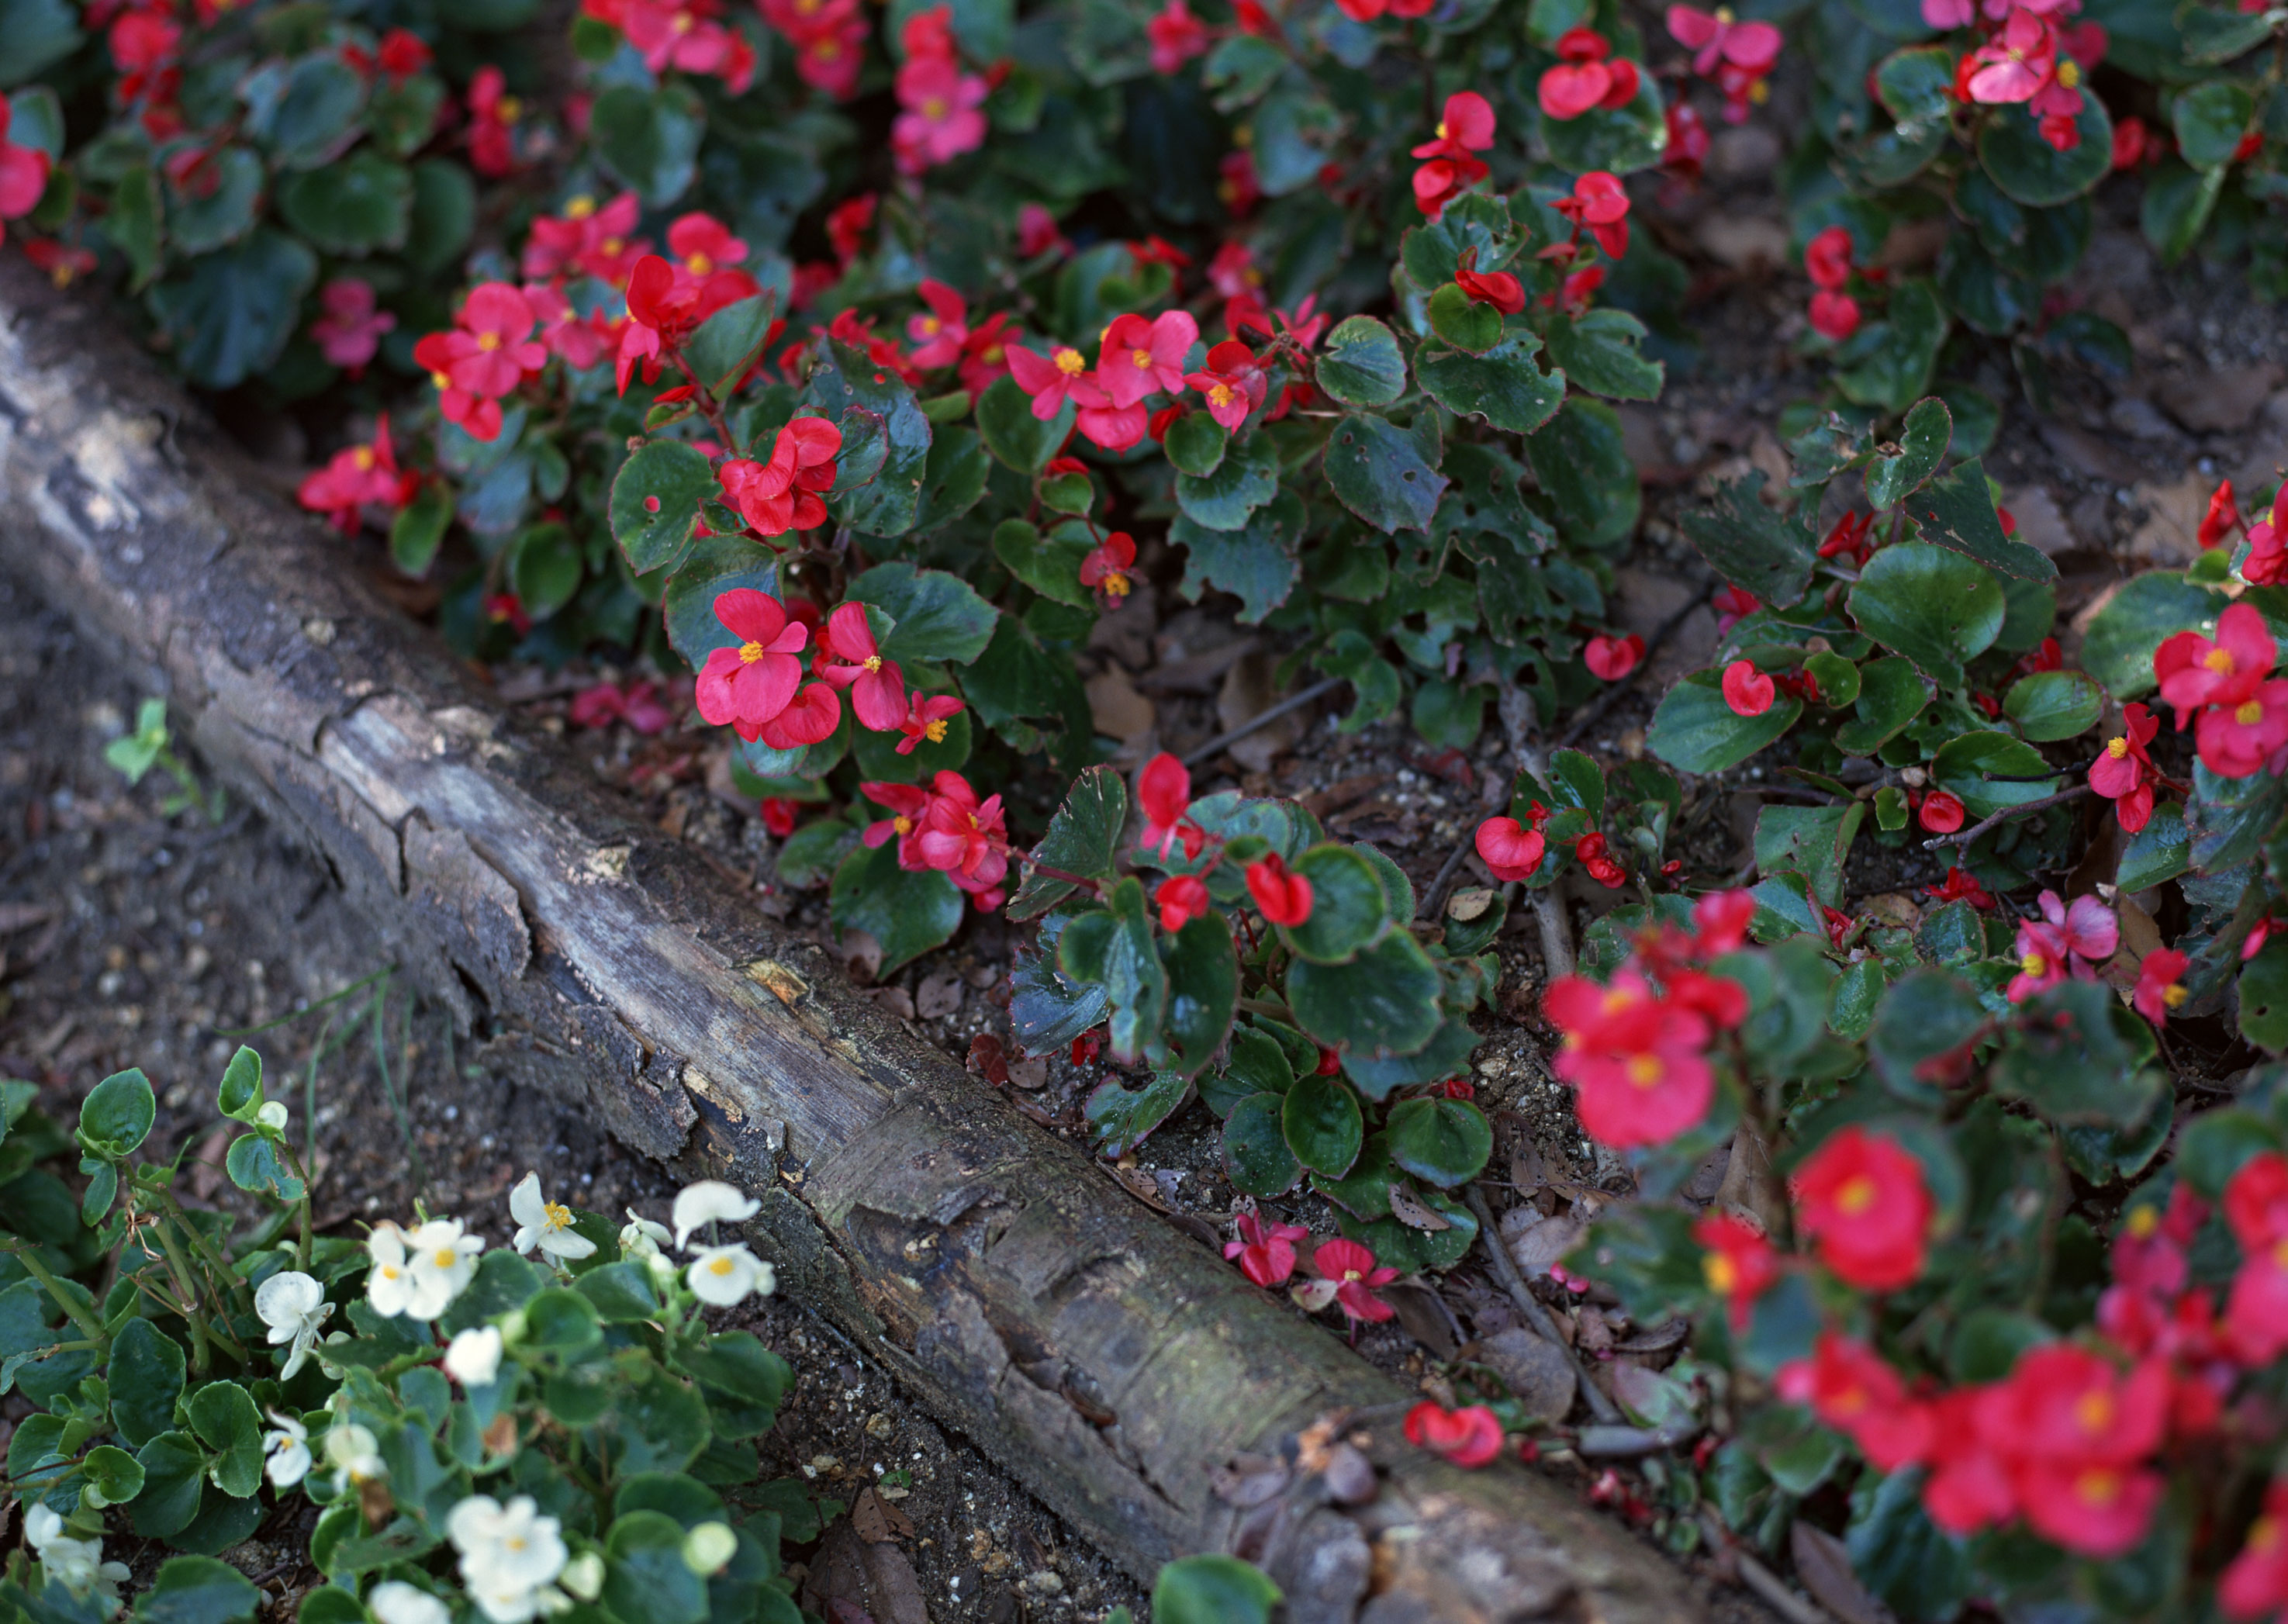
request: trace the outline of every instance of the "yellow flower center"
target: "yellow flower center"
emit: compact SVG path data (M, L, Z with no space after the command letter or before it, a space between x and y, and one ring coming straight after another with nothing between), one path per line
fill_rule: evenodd
M909 817L899 815L892 820L894 828L898 835L903 836L911 832L913 825Z
M2085 1503L2100 1507L2108 1506L2117 1498L2124 1485L2122 1475L2114 1470L2104 1468L2090 1468L2079 1473L2075 1479L2074 1491L2077 1496Z
M602 252L608 256L616 256L623 251L625 246L625 240L618 236L612 236L602 240L599 246Z
M1127 575L1118 571L1114 571L1108 574L1101 585L1102 591L1109 597L1121 598L1129 594L1132 590L1132 584Z
M1718 1295L1728 1296L1736 1289L1739 1283L1738 1269L1731 1258L1721 1253L1710 1253L1704 1258L1704 1275L1710 1288Z
M818 60L831 61L838 59L842 51L839 42L830 37L818 42L811 47L813 56Z
M710 1261L707 1266L710 1272L719 1277L727 1276L734 1271L735 1265L734 1258L727 1254L719 1255Z
M1728 7L1718 7L1713 14L1719 23L1728 27L1735 21L1735 13Z
M687 257L685 263L688 271L694 275L702 276L711 273L714 267L711 258L704 253L695 252Z
M1362 1271L1355 1270L1349 1270L1345 1271L1343 1278L1345 1282L1354 1282L1362 1279Z
M68 287L75 278L76 273L74 266L68 263L60 262L51 271L50 274L52 284L60 289Z
M2276 1267L2288 1270L2288 1237L2274 1244L2272 1250L2273 1261Z
M997 343L989 346L982 353L982 358L988 365L1000 365L1005 358L1005 351L1003 345Z
M862 669L870 673L876 673L880 670L883 663L881 657L878 654L867 657L862 663Z
M1228 385L1219 383L1211 386L1207 395L1212 406L1219 408L1228 407L1236 397L1235 393Z
M764 657L766 651L761 642L750 640L741 645L738 653L742 664L751 664Z
M2189 1000L2189 989L2180 983L2173 983L2164 989L2161 995L2165 1006L2173 1010L2181 1007Z
M501 345L502 340L500 335L496 332L487 331L477 336L479 350L489 353L497 350Z
M2060 59L2057 65L2055 75L2060 83L2070 89L2077 87L2081 75L2077 64L2070 59Z
M2238 706L2234 712L2234 720L2241 725L2253 725L2261 721L2265 716L2264 706L2260 701L2252 699Z
M585 219L595 212L597 206L595 199L588 194L579 194L568 201L564 209L564 218L575 221Z
M1831 1398L1829 1404L1830 1411L1836 1415L1847 1417L1858 1414L1867 1407L1868 1396L1863 1387L1855 1386Z
M1140 369L1148 369L1151 363L1151 356L1148 351L1141 348L1132 349L1130 359L1132 366Z
M2149 1239L2159 1229L2160 1216L2158 1209L2151 1206L2142 1206L2135 1209L2129 1217L2127 1227L2133 1237L2141 1240Z
M2203 665L2211 671L2222 675L2230 675L2236 669L2232 655L2221 646L2213 648L2203 659Z
M2101 1390L2093 1390L2085 1393L2075 1403L2074 1413L2076 1423L2085 1431L2094 1435L2102 1433L2112 1425L2117 1413L2117 1406L2112 1394Z
M433 1265L441 1269L449 1269L457 1265L460 1258L460 1254L454 1248L440 1248L433 1256Z
M1855 1216L1863 1213L1874 1205L1879 1195L1878 1185L1871 1176L1865 1174L1857 1174L1846 1180L1839 1189L1835 1199L1838 1208L1847 1215Z
M925 739L931 743L942 742L947 734L949 725L947 720L941 718L928 723L923 731Z
M1769 100L1770 90L1768 81L1759 78L1752 86L1749 92L1750 99L1757 105L1762 105Z
M933 316L922 316L918 319L920 330L926 335L935 336L941 329L941 323Z
M1055 351L1054 362L1059 370L1069 376L1077 376L1085 369L1085 360L1077 350L1068 347Z
M2284 1532L2283 1525L2279 1520L2269 1517L2261 1517L2252 1525L2246 1537L2245 1545L2248 1549L2260 1552L2269 1551L2280 1543Z
M2026 975L2037 977L2046 974L2046 963L2045 956L2038 952L2029 952L2021 961L2021 969Z
M401 1278L402 1271L396 1266L385 1264L380 1266L378 1272L384 1279L393 1281Z
M687 12L681 12L676 16L671 26L673 32L679 35L688 33L695 24L695 19Z
M360 471L369 471L376 465L377 458L370 447L358 447L354 455L354 463Z
M2129 747L2125 737L2116 737L2109 741L2106 747L2109 756L2115 760L2122 759L2127 755Z
M503 96L497 104L496 114L502 123L513 123L521 117L521 99L512 96Z
M1447 122L1442 119L1435 127L1434 133L1437 139L1443 140L1449 139L1449 127Z
M926 118L932 121L942 120L949 110L949 105L941 97L926 99L922 109Z
M1638 1053L1629 1057L1625 1064L1625 1074L1632 1084L1641 1089L1649 1088L1660 1081L1664 1068L1658 1058L1649 1053Z
M555 1202L544 1202L544 1219L545 1227L552 1231L568 1229L572 1222L572 1214L568 1206Z

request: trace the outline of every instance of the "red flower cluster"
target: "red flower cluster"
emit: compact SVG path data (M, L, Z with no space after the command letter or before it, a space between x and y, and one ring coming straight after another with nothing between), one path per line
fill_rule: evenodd
M2118 924L2114 913L2094 896L2078 897L2068 908L2053 891L2044 890L2038 899L2041 918L2021 922L2014 944L2021 968L2006 990L2011 1002L2020 1002L2063 981L2070 974L2079 979L2096 979L2096 965L2112 956L2118 944Z
M1665 926L1641 936L1630 959L1606 986L1577 975L1559 979L1544 994L1543 1013L1565 1035L1553 1069L1577 1089L1576 1112L1586 1133L1616 1150L1663 1143L1700 1122L1714 1097L1714 1074L1705 1052L1715 1032L1736 1026L1748 1013L1747 995L1738 984L1691 966L1739 947L1755 904L1745 891L1704 895L1694 907L1695 932Z
M1565 123L1595 109L1616 110L1628 107L1638 96L1642 75L1636 63L1626 59L1611 57L1611 44L1602 36L1586 27L1575 27L1558 37L1553 48L1561 61L1543 73L1537 83L1537 99L1544 115Z
M1497 124L1493 109L1483 97L1473 91L1461 91L1448 97L1433 139L1411 149L1413 157L1424 160L1412 177L1412 189L1419 208L1433 222L1440 218L1446 204L1490 173L1490 167L1476 154L1492 147Z
M634 265L627 288L628 323L622 334L617 360L616 385L623 395L640 360L647 384L657 380L663 359L674 359L699 326L719 311L759 291L759 284L747 272L735 268L748 257L749 245L710 216L695 212L679 218L669 226L668 243L672 260L646 254Z
M988 124L981 107L989 90L984 78L962 72L951 29L951 6L942 4L909 18L900 36L906 59L895 77L895 91L902 109L892 125L892 146L901 174L916 176L981 146Z
M757 66L755 50L745 36L715 20L722 10L719 0L582 0L582 14L620 30L655 75L670 68L720 78L732 94L743 94L752 84Z
M1489 1463L1501 1454L1505 1432L1498 1417L1485 1405L1474 1405L1450 1411L1427 1400L1417 1404L1408 1412L1403 1423L1404 1436L1415 1446L1436 1453L1457 1466L1473 1470Z
M2159 722L2143 704L2132 702L2124 707L2124 732L2109 741L2087 772L2088 783L2095 794L2113 801L2120 828L2134 835L2149 822L2154 804L2153 786L2160 778L2147 748L2158 733Z
M2259 610L2250 604L2234 603L2220 614L2215 641L2189 630L2169 638L2155 651L2154 666L2163 699L2176 708L2180 732L2197 717L2197 748L2202 762L2220 776L2245 779L2262 768L2277 775L2283 767L2282 747L2288 744L2288 681L2270 677L2278 651Z
M957 290L933 279L924 279L918 289L929 312L910 318L906 332L915 345L910 362L918 368L928 369L958 365L961 386L976 395L1009 369L1005 348L1020 333L1005 313L997 313L973 329L969 322L966 303Z
M377 508L392 513L409 501L419 485L417 474L399 468L394 456L386 416L379 420L373 442L349 447L335 454L326 467L306 477L298 489L298 500L306 510L323 514L345 534L354 534L367 508Z
M530 337L539 319L523 293L509 283L496 281L481 283L465 297L451 330L426 335L415 345L414 360L428 370L440 392L441 414L477 440L487 442L498 437L504 417L499 401L546 366L548 350Z
M1154 72L1172 75L1190 60L1209 51L1212 36L1205 25L1191 12L1184 0L1166 0L1165 5L1146 24Z
M824 524L828 514L820 494L833 488L843 438L838 426L825 419L807 415L794 418L778 431L768 460L727 459L717 471L723 494L759 537L769 538Z
M758 0L764 20L795 47L797 74L805 83L842 101L855 95L863 59L862 48L870 31L857 0Z
M941 871L985 913L999 907L1005 898L1001 888L1011 852L999 795L981 801L961 773L940 770L927 790L918 785L870 781L860 784L861 792L893 814L869 826L861 837L870 849L897 839L897 860L902 869Z
M2252 585L2276 584L2288 580L2288 527L2282 523L2282 503L2276 500L2266 515L2251 522L2245 530L2248 550L2238 568L2243 578Z
M1711 13L1683 4L1671 4L1664 18L1672 37L1695 52L1691 67L1699 76L1714 80L1725 99L1724 119L1736 125L1745 121L1751 103L1768 99L1767 80L1784 44L1779 29L1765 21L1736 21L1726 7Z
M2079 144L2078 115L2084 105L2082 59L2093 67L2103 54L2106 41L2101 28L2076 28L2070 38L2062 35L2056 20L2042 13L2062 8L2046 3L2038 6L2013 5L2003 26L1957 64L1956 90L1960 99L1984 105L2024 104L2037 122L2043 139L2057 152L2073 151ZM1959 26L1971 20L1970 0L1924 0L1927 22L1934 12L1948 15L1948 21L1933 26Z
M579 194L567 202L560 215L542 215L534 220L523 248L520 268L527 281L553 281L576 273L597 279L624 289L639 260L652 250L650 240L632 236L640 215L640 200L634 192L626 192L600 206L594 197Z
M1575 843L1575 855L1589 876L1609 889L1617 889L1626 882L1626 871L1610 855L1607 840L1602 833L1593 831L1579 837Z
M1809 304L1809 321L1815 333L1837 344L1851 337L1862 321L1859 304L1846 289L1854 273L1854 245L1849 230L1840 226L1825 228L1812 238L1805 250L1805 267L1816 289Z
M467 139L472 165L481 175L496 179L512 173L519 163L516 128L523 114L521 99L507 92L504 75L497 66L485 65L473 75L468 93L469 127Z
M1188 384L1208 392L1212 412L1227 426L1236 426L1251 405L1260 402L1267 386L1254 370L1254 357L1243 344L1220 344L1209 354L1210 372L1187 376L1183 364L1200 335L1196 320L1187 312L1173 309L1150 320L1133 313L1116 318L1103 331L1098 365L1092 370L1079 349L1057 345L1045 358L1021 344L1005 346L1010 374L1032 398L1032 414L1044 422L1056 417L1069 399L1077 407L1077 427L1092 442L1108 450L1124 451L1143 440L1150 419L1143 400L1156 391L1180 397ZM1245 393L1251 378L1252 398Z

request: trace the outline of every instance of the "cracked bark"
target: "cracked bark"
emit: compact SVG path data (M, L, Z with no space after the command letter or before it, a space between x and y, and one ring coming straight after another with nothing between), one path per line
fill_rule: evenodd
M1556 1620L1650 1624L1694 1615L1681 1579L1660 1556L1515 1464L1466 1474L1404 1446L1396 1422L1411 1394L1184 1236L846 984L822 955L748 909L695 855L640 821L558 741L519 728L435 644L344 568L339 542L282 503L94 302L62 294L15 256L0 262L0 543L10 560L117 657L143 668L211 768L327 861L416 979L517 1069L588 1105L628 1144L686 1172L730 1178L765 1200L754 1226L783 1282L886 1361L933 1408L1140 1578L1177 1554L1231 1549L1261 1560L1291 1592L1297 1622ZM1211 1476L1239 1455L1287 1456L1315 1420L1349 1411L1342 1428L1382 1474L1370 1500L1331 1492L1307 1446L1278 1497L1242 1509L1217 1497Z

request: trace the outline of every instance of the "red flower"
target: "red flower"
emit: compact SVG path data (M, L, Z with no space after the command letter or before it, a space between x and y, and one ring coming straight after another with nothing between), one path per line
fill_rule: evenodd
M1006 350L1011 373L1021 388L1032 397L1032 415L1045 422L1057 416L1069 394L1083 404L1088 399L1105 399L1089 378L1086 360L1080 351L1069 345L1055 345L1048 357L1042 357L1025 346L1013 344Z
M862 250L865 232L872 227L878 202L876 193L862 193L830 210L824 223L830 243L838 261L846 266Z
M1733 661L1725 670L1721 683L1723 696L1734 714L1748 717L1760 716L1770 709L1776 696L1776 685L1770 677L1760 673L1750 661L1743 659Z
M1479 273L1475 268L1477 251L1474 247L1464 253L1456 273L1456 282L1473 301L1490 305L1505 315L1520 313L1524 308L1528 298L1519 277L1506 273Z
M1249 1212L1239 1215L1236 1222L1241 1239L1225 1244L1224 1255L1227 1260L1237 1258L1243 1272L1253 1284L1272 1288L1288 1280L1297 1263L1294 1242L1308 1238L1309 1231L1303 1225L1275 1222L1266 1224L1256 1213Z
M739 588L718 595L713 610L719 623L742 641L737 646L715 649L709 654L698 677L694 698L703 718L711 725L732 725L743 739L755 740L762 724L776 717L792 700L803 675L798 654L808 639L807 629L788 618L784 606L777 598L753 589Z
M924 815L916 851L926 866L953 874L958 884L965 877L982 886L997 882L1006 869L1006 837L1000 796L997 795L981 803L964 776L950 771L940 771L933 776L932 797Z
M1553 205L1556 211L1575 223L1577 230L1585 226L1607 257L1617 260L1625 257L1629 239L1628 216L1631 202L1618 178L1607 170L1590 170L1576 179L1572 196L1558 199Z
M1350 1240L1331 1239L1319 1243L1311 1259L1312 1269L1323 1279L1334 1283L1333 1300L1350 1320L1380 1322L1393 1318L1395 1311L1374 1293L1399 1276L1395 1267L1377 1267L1374 1254L1367 1246Z
M924 278L918 289L930 313L910 317L907 328L908 335L916 346L911 354L912 364L927 369L951 365L959 360L969 335L965 302L958 292L935 279Z
M481 610L486 619L492 623L508 625L520 637L530 632L533 623L532 619L525 610L518 595L507 591L489 594L483 599Z
M373 443L354 446L337 453L326 467L305 478L298 491L298 499L306 509L325 514L342 532L354 533L367 505L396 508L409 499L417 482L413 475L401 471L394 458L386 416L378 421Z
M1890 1291L1911 1283L1920 1273L1933 1207L1920 1162L1889 1136L1853 1124L1835 1132L1800 1166L1792 1181L1799 1230L1817 1242L1821 1262L1848 1284L1873 1291Z
M794 831L799 813L800 803L790 797L763 796L759 801L759 812L767 831L775 837L783 839Z
M2214 547L2241 526L2232 482L2228 479L2222 481L2213 494L2197 533L2198 544L2204 549Z
M1187 817L1191 800L1188 772L1180 759L1165 751L1157 754L1144 765L1138 780L1138 801L1148 820L1141 844L1164 860L1180 838L1188 859L1196 858L1204 844L1204 833Z
M897 859L902 868L914 871L929 866L922 860L918 849L921 821L933 799L929 792L916 785L869 780L859 785L862 793L892 812L891 817L870 823L862 834L862 841L868 848L877 848L894 837L899 841Z
M1857 330L1861 319L1861 309L1856 300L1847 294L1823 290L1814 294L1809 305L1809 321L1814 330L1831 342L1839 343L1848 338Z
M1704 1248L1703 1271L1710 1289L1728 1303L1730 1322L1736 1332L1745 1331L1755 1299L1781 1277L1781 1258L1761 1231L1740 1217L1713 1213L1698 1219L1692 1231L1694 1240Z
M1152 894L1155 904L1159 907L1161 929L1172 934L1180 931L1188 923L1208 913L1211 899L1205 882L1197 875L1172 875L1162 881Z
M468 99L471 123L468 137L472 165L482 175L494 178L507 175L517 166L513 127L522 115L521 100L506 93L504 75L498 67L489 65L480 67L471 80Z
M950 6L941 5L908 19L903 39L908 55L894 83L902 110L893 122L892 146L901 174L916 175L981 147L987 130L986 117L979 109L989 91L984 78L962 73L953 51L949 29Z
M527 280L546 280L576 269L619 287L624 285L640 258L649 250L648 242L631 236L640 215L640 199L631 191L600 207L592 196L576 196L566 204L561 217L541 216L533 222L521 255L520 269Z
M624 689L609 682L600 683L575 695L568 710L574 725L590 728L601 727L619 719L626 722L638 733L647 736L662 733L673 724L674 715L662 696L661 684L647 679L630 683Z
M719 480L729 501L759 535L769 537L823 524L828 514L817 493L831 489L837 475L836 458L843 443L839 428L827 420L811 415L795 418L779 430L767 463L734 457L719 469ZM897 725L894 716L880 729Z
M1627 107L1638 95L1641 75L1636 64L1625 59L1607 60L1611 50L1608 42L1587 28L1574 28L1560 36L1554 46L1561 62L1544 72L1537 84L1537 102L1545 117L1567 123L1595 108L1616 109Z
M2276 1615L2288 1607L2288 1481L2275 1479L2267 1488L2261 1514L2250 1526L2241 1549L2218 1579L2217 1600L2228 1617L2237 1620L2252 1620Z
M1712 141L1702 118L1688 101L1671 100L1664 109L1665 141L1661 166L1680 179L1697 182Z
M1584 652L1585 663L1592 674L1605 681L1617 681L1635 669L1644 652L1644 639L1634 633L1618 638L1600 635L1589 638Z
M1117 408L1130 408L1156 390L1180 395L1185 387L1184 362L1199 336L1196 321L1187 311L1169 311L1150 321L1134 313L1116 317L1105 331L1094 382Z
M2288 741L2288 682L2268 680L2276 657L2276 646L2257 609L2246 603L2235 603L2220 614L2214 642L2191 630L2172 636L2155 651L2154 666L2164 699L2177 708L2181 730L2198 709L2197 741L2201 760L2221 777L2250 777Z
M342 277L328 281L319 293L323 313L311 324L309 331L329 364L346 369L354 378L360 376L376 354L381 337L397 327L397 318L390 313L377 311L373 284L357 277ZM0 217L7 214L4 192L0 192ZM0 127L4 127L4 107L0 107Z
M1419 208L1433 221L1441 218L1446 203L1490 172L1490 167L1474 154L1492 147L1497 122L1490 102L1474 91L1459 91L1448 98L1433 140L1413 147L1411 156L1426 160L1417 170L1410 183Z
M2276 584L2288 578L2288 529L2277 522L2282 511L2277 500L2266 516L2250 524L2246 532L2248 551L2238 567L2244 579L2252 584Z
M381 71L393 80L401 80L425 68L433 59L429 46L417 36L401 28L393 28L383 36L377 46L377 61Z
M1251 411L1262 405L1267 391L1267 380L1255 354L1244 343L1228 339L1213 346L1205 356L1204 370L1188 375L1186 381L1205 396L1211 417L1228 431L1241 428Z
M1133 539L1126 532L1110 532L1100 544L1084 555L1078 570L1079 583L1096 591L1103 609L1117 608L1132 590L1132 569L1137 553Z
M2161 1478L2140 1464L2159 1446L2167 1425L2172 1388L2166 1366L2158 1360L2146 1360L2125 1378L2109 1359L2072 1344L2053 1343L2023 1354L2007 1381L1982 1394L1974 1413L1982 1442L2005 1462L2019 1507L2034 1531L2067 1549L2100 1559L2122 1555L2141 1540L2162 1490Z
M1410 1443L1441 1455L1453 1464L1468 1470L1486 1465L1501 1454L1504 1442L1503 1427L1492 1410L1481 1404L1450 1411L1427 1400L1417 1403L1405 1416L1403 1432Z
M1609 888L1617 888L1625 883L1625 870L1609 855L1607 840L1602 834L1593 832L1580 837L1575 844L1575 854L1591 877Z
M760 725L756 735L766 746L777 750L791 750L821 741L831 735L840 722L841 703L833 687L822 682L812 682L800 687L783 710Z
M1644 978L1626 970L1617 972L1608 987L1579 976L1562 978L1549 987L1543 999L1544 1017L1566 1034L1553 1069L1577 1089L1577 1115L1592 1137L1617 1150L1664 1143L1702 1121L1715 1091L1713 1073L1704 1056L1711 1029L1702 1014L1658 1000Z
M1997 906L1996 900L1971 874L1957 866L1950 866L1944 883L1924 888L1927 894L1942 903L1958 899L1968 900L1974 907L1990 909Z
M2190 962L2188 955L2175 949L2161 948L2149 953L2141 963L2139 978L2133 994L2133 1006L2156 1026L2165 1026L2169 1011L2181 1007L2190 994L2181 980Z
M1965 822L1966 810L1960 799L1950 792L1934 789L1924 796L1919 813L1919 820L1923 828L1934 834L1950 834L1959 830Z
M1290 871L1282 858L1274 852L1247 866L1244 877L1251 895L1268 923L1283 927L1299 926L1309 919L1315 901L1310 880Z
M870 731L887 732L902 728L909 711L901 669L881 656L863 604L854 601L839 605L828 619L822 639L822 650L842 663L830 665L818 674L838 688L849 690L856 719Z
M1871 1464L1887 1473L1927 1458L1934 1445L1934 1429L1929 1407L1912 1399L1897 1373L1864 1343L1824 1331L1817 1338L1813 1358L1782 1367L1775 1382L1780 1395L1792 1402L1807 1404L1822 1422L1848 1435Z
M897 755L910 755L924 742L941 743L947 735L949 718L965 709L964 701L949 695L926 696L917 690L910 693L908 714L898 725L903 737L896 748Z
M1693 915L1697 934L1695 947L1701 955L1714 958L1743 947L1757 906L1753 894L1746 890L1708 892L1696 901Z
M1669 6L1665 19L1671 36L1695 53L1692 70L1704 78L1712 75L1722 62L1759 74L1768 73L1782 48L1782 35L1772 24L1760 21L1736 22L1727 8L1712 14L1681 4Z
M1505 883L1529 879L1540 867L1545 853L1545 837L1537 830L1529 830L1510 816L1495 816L1482 821L1474 836L1474 847L1497 880Z
M2042 918L2021 922L2014 944L2021 969L2005 991L2012 1002L2020 1002L2058 984L2070 974L2084 979L2093 978L2095 963L2111 957L2118 943L2118 923L2114 915L2094 895L2077 898L2069 909L2053 891L2045 890L2038 899Z
M415 360L430 370L439 390L442 414L480 440L491 440L500 432L502 416L497 401L518 388L528 375L539 373L549 360L546 348L529 337L538 319L524 295L512 284L495 281L477 285L463 303L453 330L426 335L416 347Z
M1060 230L1054 215L1040 203L1027 203L1020 208L1018 221L1018 250L1021 257L1029 258L1052 250L1067 251L1070 246Z
M1151 62L1154 72L1169 75L1180 70L1186 62L1208 51L1212 39L1205 26L1190 12L1184 0L1168 0L1163 10L1148 20L1147 32L1151 48Z
M1855 513L1847 511L1834 525L1817 550L1817 557L1843 559L1855 567L1863 566L1873 550L1870 535L1874 515L1871 513Z
M2133 702L2124 707L2125 733L2110 740L2088 771L2088 782L2096 794L2114 801L2120 828L2133 834L2141 830L2149 820L2153 804L2152 781L2158 776L2147 748L2158 731L2159 722L2144 705Z

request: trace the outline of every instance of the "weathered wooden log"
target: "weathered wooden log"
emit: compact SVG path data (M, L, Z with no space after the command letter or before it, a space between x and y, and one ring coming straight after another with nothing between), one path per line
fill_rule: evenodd
M756 1228L782 1279L904 1378L925 1401L1140 1578L1174 1555L1228 1549L1261 1561L1287 1589L1295 1622L1539 1620L1664 1624L1696 1613L1680 1574L1660 1557L1515 1463L1466 1474L1404 1445L1397 1421L1411 1394L1188 1238L851 987L822 953L761 918L691 851L639 820L556 741L518 726L438 646L344 567L340 541L283 503L90 297L64 295L13 255L0 263L0 548L94 637L149 672L211 768L326 860L427 990L502 1031L534 1073L583 1097L628 1144L684 1170L730 1178L765 1200Z

